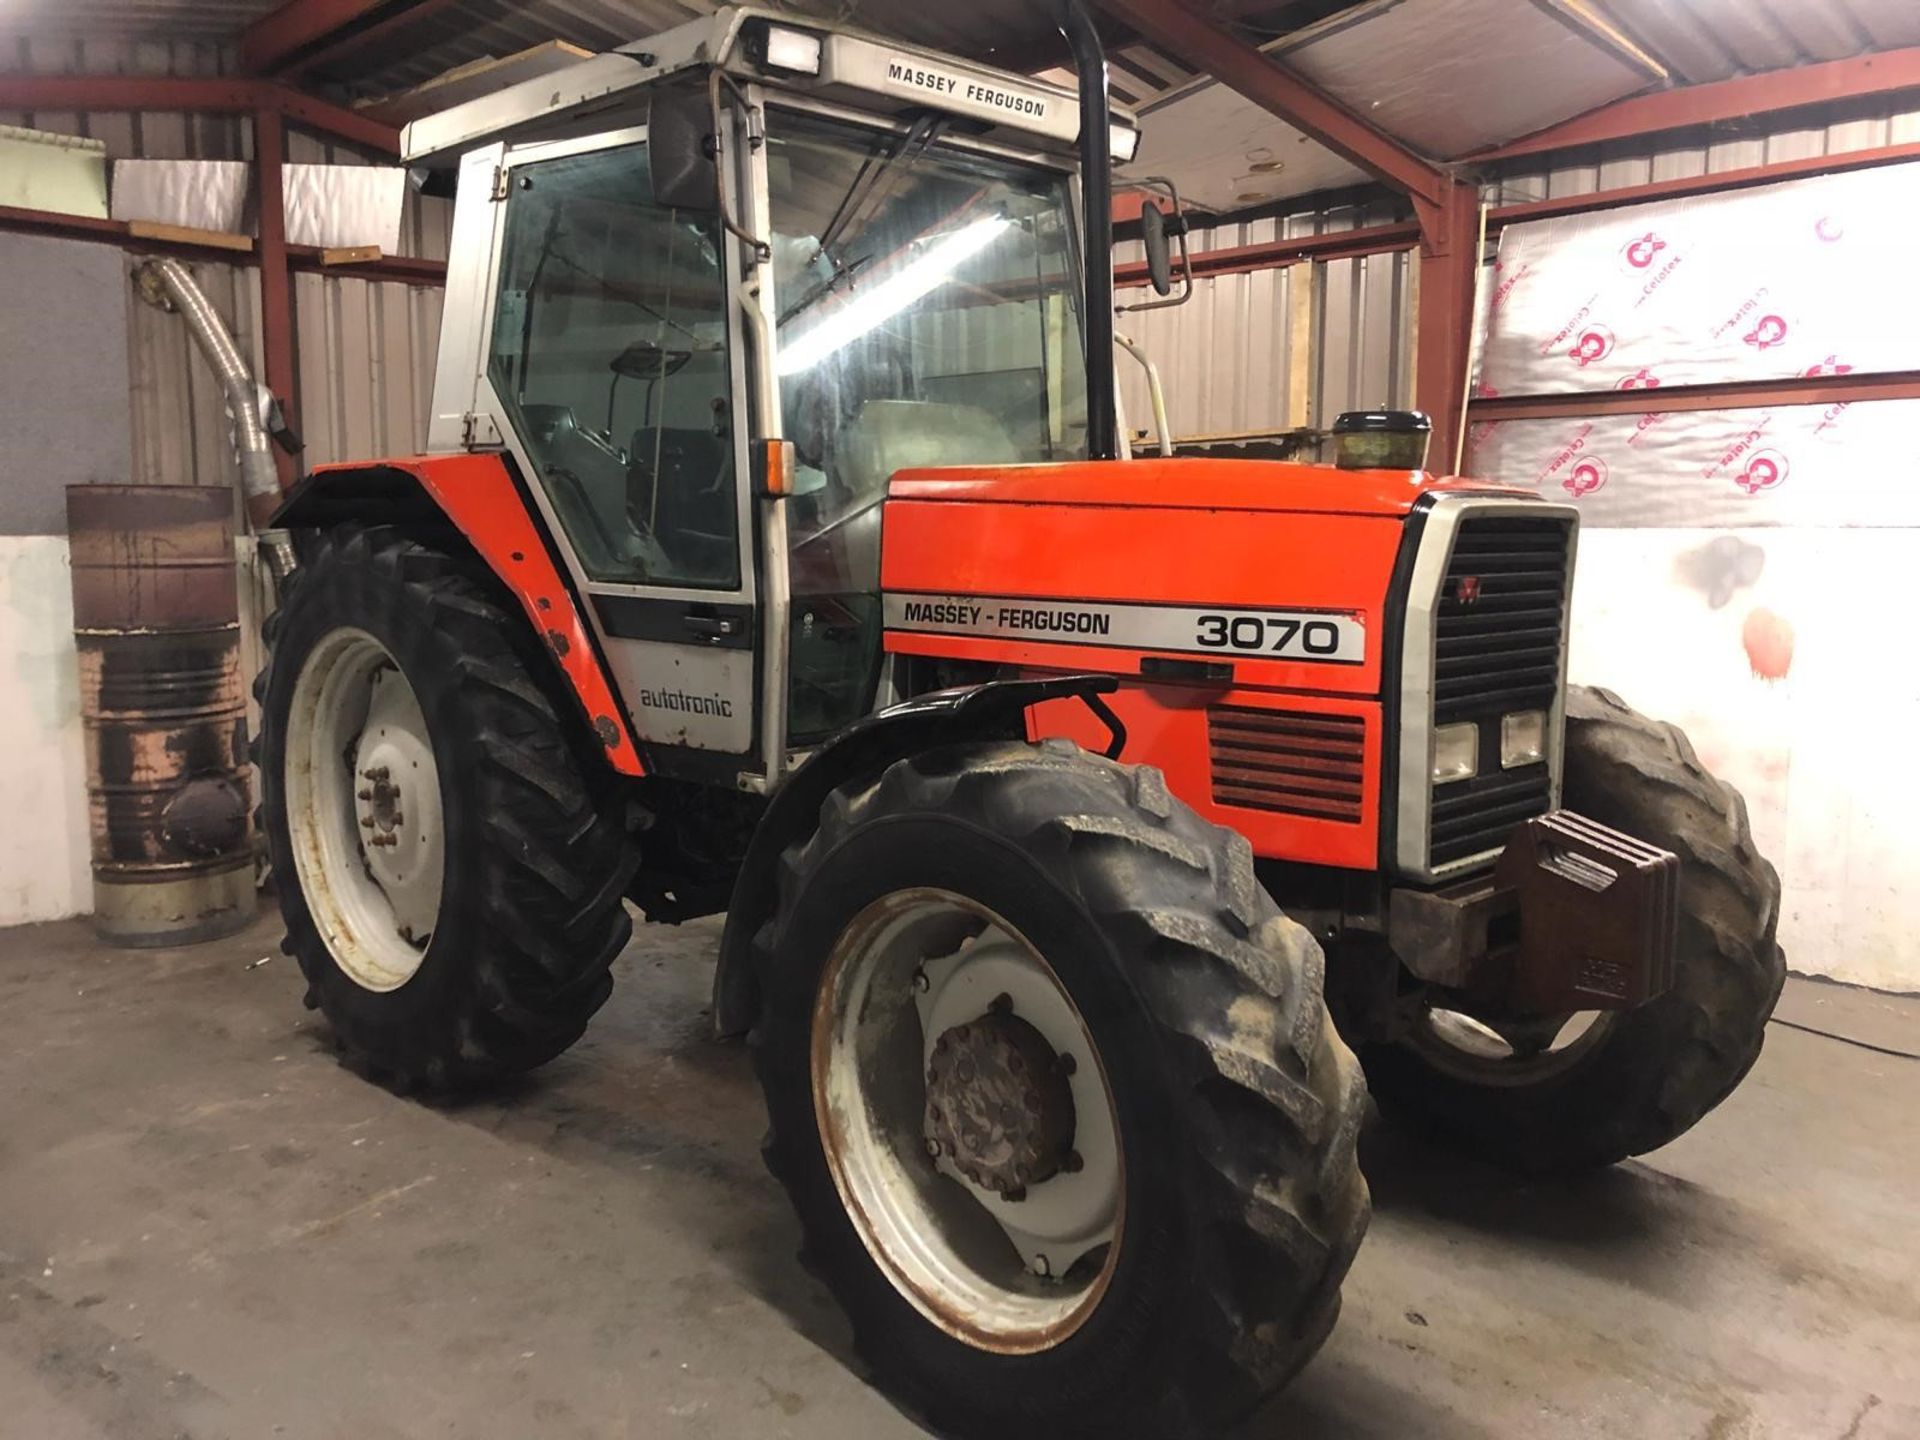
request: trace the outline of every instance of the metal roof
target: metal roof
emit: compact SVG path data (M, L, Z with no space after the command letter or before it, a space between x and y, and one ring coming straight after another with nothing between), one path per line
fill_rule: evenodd
M1909 0L1667 0L1588 0L1589 6L1664 64L1676 83L1695 83L1920 44L1920 5Z
M1920 44L1920 0L1359 0L1236 0L1216 8L1242 35L1414 148L1445 160L1515 138L1628 94ZM1147 116L1142 169L1172 171L1208 207L1248 205L1247 195L1281 199L1348 182L1352 171L1276 119L1153 47L1115 32L1110 61L1115 94ZM315 67L302 81L352 99L391 94L473 61L509 55L557 38L596 51L640 39L717 8L714 0L456 0L382 30L379 40ZM1052 5L1030 0L783 0L797 15L817 15L1024 72L1070 82ZM274 0L0 0L0 36L54 34L233 39Z

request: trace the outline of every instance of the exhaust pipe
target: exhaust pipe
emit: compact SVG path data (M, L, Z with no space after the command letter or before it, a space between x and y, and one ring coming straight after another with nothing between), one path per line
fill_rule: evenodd
M277 469L263 417L262 395L226 326L186 268L172 257L146 260L134 273L140 296L157 307L179 312L221 385L233 429L247 511L256 533L266 529L283 498ZM270 559L277 559L269 546Z
M1061 29L1068 40L1078 78L1080 117L1080 147L1085 289L1084 318L1087 367L1088 444L1090 459L1117 459L1119 454L1114 344L1115 320L1112 256L1112 173L1111 122L1107 63L1104 48L1083 0L1066 0Z

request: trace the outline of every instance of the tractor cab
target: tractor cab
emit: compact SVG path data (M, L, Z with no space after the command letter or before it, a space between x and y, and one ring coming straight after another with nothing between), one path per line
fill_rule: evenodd
M891 475L906 468L1063 462L1119 453L1110 397L1090 414L1089 345L1111 352L1111 324L1089 326L1075 175L1083 108L1075 92L856 33L810 29L779 15L734 8L539 81L413 123L404 142L415 164L460 168L448 293L469 303L442 338L430 449L502 448L570 568L640 744L665 762L770 784L801 751L871 712L882 689L879 514ZM1137 145L1137 126L1126 117L1099 127L1122 158ZM1112 362L1091 367L1110 396Z

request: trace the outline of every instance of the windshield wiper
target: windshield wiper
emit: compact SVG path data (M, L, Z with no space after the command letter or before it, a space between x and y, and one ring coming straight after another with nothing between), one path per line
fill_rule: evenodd
M935 141L947 124L945 116L923 114L914 124L897 148L876 163L877 154L869 153L819 238L815 260L824 255L832 261L832 247L881 179L893 173L903 160L917 160ZM837 271L849 268L835 262Z

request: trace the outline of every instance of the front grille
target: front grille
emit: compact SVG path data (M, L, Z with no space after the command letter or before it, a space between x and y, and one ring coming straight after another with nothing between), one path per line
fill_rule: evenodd
M1568 521L1557 517L1486 516L1465 518L1458 530L1436 614L1435 655L1435 724L1445 724L1515 711L1550 708L1559 683L1560 654L1567 589Z
M1500 717L1515 711L1552 711L1560 687L1572 525L1565 515L1466 515L1459 524L1435 613L1434 725L1473 723L1479 728L1479 775L1432 789L1427 862L1435 869L1501 849L1516 823L1546 812L1552 804L1552 774L1545 762L1503 771L1500 762Z
M1208 712L1213 799L1216 804L1271 811L1356 824L1363 814L1364 724L1361 718L1218 706Z
M1496 773L1435 788L1433 795L1429 834L1430 861L1436 867L1503 847L1515 824L1546 812L1550 807L1551 790L1548 766L1541 764L1499 772L1497 751L1492 761Z

